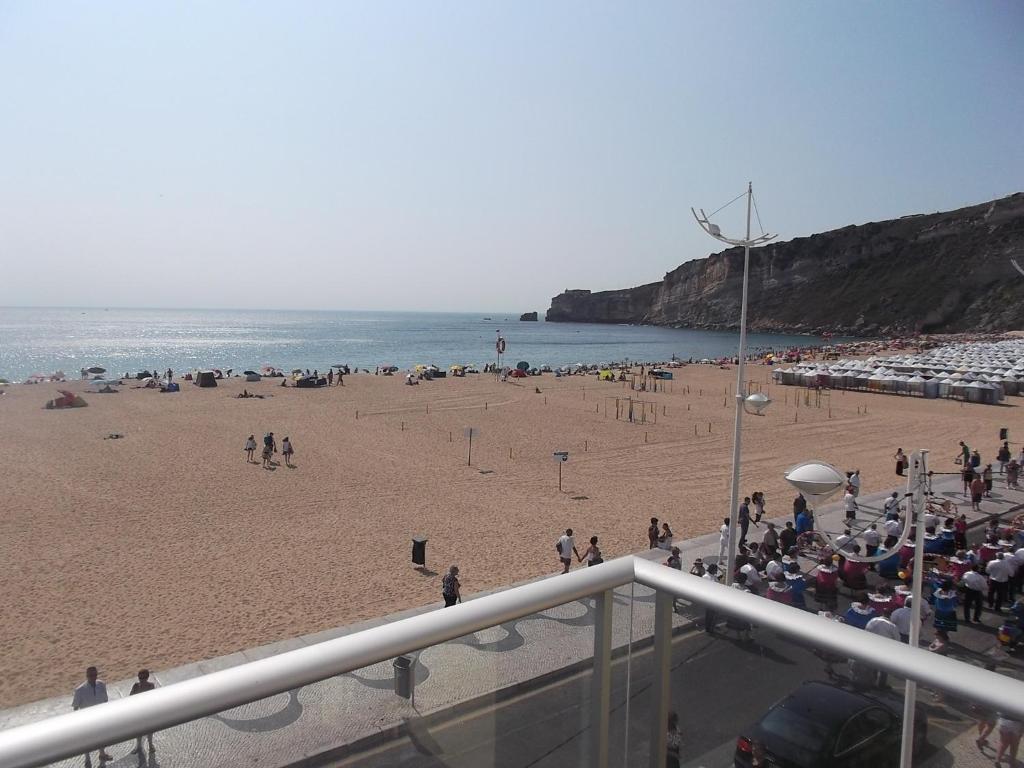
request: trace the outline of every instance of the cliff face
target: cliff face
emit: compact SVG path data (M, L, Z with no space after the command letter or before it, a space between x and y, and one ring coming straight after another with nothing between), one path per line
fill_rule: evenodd
M1011 257L1024 267L1024 193L951 212L914 216L844 228L786 242L769 244L751 251L748 320L750 330L801 332L829 331L850 335L901 334L912 332L1000 331L1024 328L1024 278L1010 263ZM571 290L553 298L547 321L648 324L713 329L738 328L742 287L743 249L734 248L686 263L665 275L663 281L628 289L598 292Z

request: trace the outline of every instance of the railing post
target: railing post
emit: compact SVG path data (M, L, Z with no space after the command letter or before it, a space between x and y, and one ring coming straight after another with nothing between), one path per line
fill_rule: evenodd
M593 666L591 685L590 733L591 737L589 765L595 768L608 768L610 706L611 702L611 661L613 590L607 590L594 596L595 606Z
M650 743L649 764L650 768L664 768L666 752L667 721L670 701L670 684L669 677L671 653L671 639L674 598L669 592L657 591L655 601L654 634L654 666L652 672L652 703L650 725Z

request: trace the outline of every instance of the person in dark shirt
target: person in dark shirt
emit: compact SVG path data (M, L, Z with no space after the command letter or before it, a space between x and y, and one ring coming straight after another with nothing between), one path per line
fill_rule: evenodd
M150 674L147 669L141 669L138 674L138 680L133 684L129 695L135 695L155 689L156 685L149 680ZM136 745L131 754L138 754L138 761L140 765L145 765L142 749L142 737L140 734L136 739ZM147 736L149 751L151 757L155 752L155 747L153 741L153 734L149 733Z
M747 535L750 522L750 497L744 497L743 502L739 505L738 516L738 521L740 528L740 537L738 543L742 547L746 542Z
M796 544L797 534L793 522L787 521L784 528L779 534L779 539L781 551L785 556Z
M807 501L801 491L793 501L793 509L794 525L800 513L807 509Z

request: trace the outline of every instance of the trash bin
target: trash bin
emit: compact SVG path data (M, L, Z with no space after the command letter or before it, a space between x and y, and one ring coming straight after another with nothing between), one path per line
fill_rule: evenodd
M424 537L413 537L412 558L412 562L417 565L425 566L425 550L428 539Z
M400 656L393 660L394 676L394 689L396 694L401 697L408 699L412 696L412 690L414 685L413 672L414 658L407 656Z

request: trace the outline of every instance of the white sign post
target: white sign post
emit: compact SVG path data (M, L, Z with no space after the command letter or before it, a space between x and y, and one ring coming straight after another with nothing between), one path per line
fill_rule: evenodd
M569 456L568 451L557 451L552 454L554 459L558 464L558 486L560 492L562 489L562 464L568 460Z

